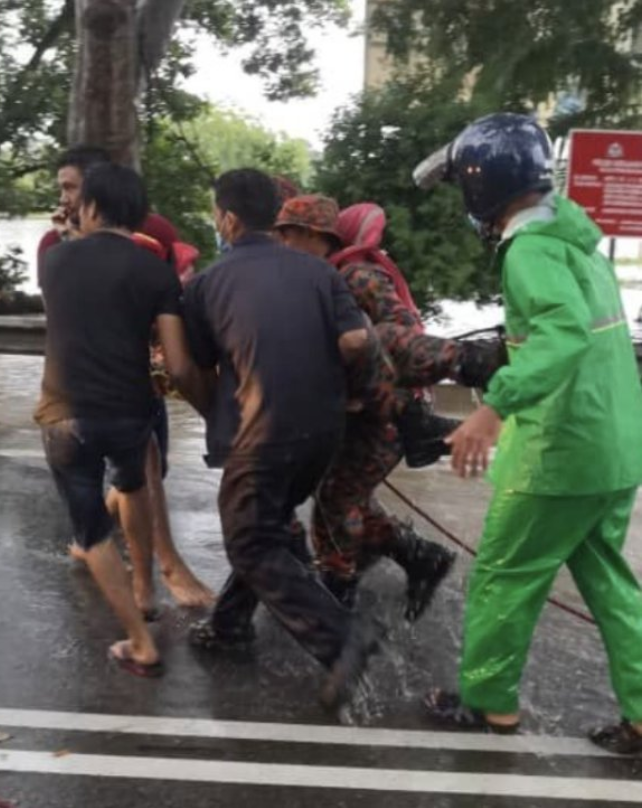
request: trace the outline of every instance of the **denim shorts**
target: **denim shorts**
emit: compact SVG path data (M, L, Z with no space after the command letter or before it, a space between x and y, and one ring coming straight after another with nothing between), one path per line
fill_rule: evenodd
M113 530L113 522L105 507L104 485L107 462L113 471L111 482L121 493L133 493L146 485L145 470L146 454L152 427L150 419L118 418L111 419L81 418L65 420L43 427L42 432L46 458L51 470L58 490L68 509L74 530L74 539L79 546L87 550L106 539Z

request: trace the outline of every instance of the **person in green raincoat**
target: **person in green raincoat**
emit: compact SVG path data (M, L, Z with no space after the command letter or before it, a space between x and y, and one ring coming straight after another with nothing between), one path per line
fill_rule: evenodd
M613 687L623 715L622 722L592 732L591 740L614 753L642 753L642 590L622 554L637 487L642 480L642 389L613 265L597 251L603 233L577 204L553 193L553 151L546 132L526 115L494 114L472 123L454 142L426 160L415 170L415 181L425 189L441 179L460 185L467 211L483 239L496 243L496 264L502 278L510 362L493 376L481 406L450 437L453 468L463 477L486 469L489 448L501 437L490 475L494 490L468 588L459 694L433 690L424 702L432 717L451 727L511 732L519 726L519 684L534 629L559 569L566 564L604 639Z

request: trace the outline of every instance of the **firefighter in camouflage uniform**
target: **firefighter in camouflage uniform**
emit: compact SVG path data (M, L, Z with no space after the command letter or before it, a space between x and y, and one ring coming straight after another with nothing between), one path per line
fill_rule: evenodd
M318 195L295 197L285 203L275 226L287 245L329 259L343 276L374 329L368 391L365 401L351 403L344 442L317 494L313 516L313 538L317 561L327 585L343 602L352 603L361 572L384 555L390 557L404 569L408 580L406 618L414 622L423 613L437 587L452 565L455 556L438 544L422 539L411 526L388 515L376 499L375 490L405 455L409 466L428 465L448 450L443 440L459 423L433 415L423 389L447 377L471 386L483 386L502 361L502 351L426 336L417 308L400 271L378 247L386 221L383 211L375 205L357 205L340 214L335 201Z

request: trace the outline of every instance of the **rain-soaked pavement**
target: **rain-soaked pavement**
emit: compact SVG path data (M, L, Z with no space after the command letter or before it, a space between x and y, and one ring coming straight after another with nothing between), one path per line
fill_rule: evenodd
M343 726L324 713L315 700L322 673L263 611L257 618L259 641L251 657L203 656L189 650L184 637L192 615L175 607L163 593L164 613L155 629L169 673L159 681L140 681L107 665L105 651L120 632L87 576L64 553L70 530L46 470L31 413L38 388L41 359L0 355L0 799L20 808L78 808L247 806L409 808L571 808L588 804L620 806L642 801L642 761L609 758L592 749L582 736L593 725L616 716L603 653L595 628L553 607L547 607L538 630L524 681L525 734L517 738L444 734L422 719L420 695L431 684L455 683L462 605L462 588L470 561L463 555L428 615L413 629L401 622L402 576L392 565L383 562L369 575L361 595L362 608L375 610L391 628L389 648L373 663L369 688ZM172 464L168 487L174 531L183 552L201 575L216 588L224 580L227 568L216 510L217 474L203 467L201 422L181 404L171 404ZM482 481L461 483L441 464L426 472L398 472L393 482L460 538L475 545L489 491ZM627 550L638 573L642 573L642 506L639 502ZM566 603L580 605L569 578L561 577L555 592ZM381 494L389 507L404 515L409 511L389 490ZM433 537L436 532L418 519L420 528Z

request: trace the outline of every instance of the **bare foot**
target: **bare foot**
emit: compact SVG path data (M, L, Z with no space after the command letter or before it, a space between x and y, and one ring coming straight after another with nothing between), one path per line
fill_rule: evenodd
M158 662L160 657L157 650L152 642L145 644L140 643L135 643L131 640L124 640L114 643L109 649L110 655L119 660L130 659L139 663L149 665Z
M109 657L113 660L124 670L134 675L146 678L155 678L162 675L164 671L159 655L153 643L138 645L129 639L113 644L109 650Z
M503 714L485 713L486 720L493 726L508 727L515 727L519 725L520 717L519 713L509 714Z
M200 581L182 561L178 560L171 566L165 566L162 573L165 585L176 602L180 606L194 608L211 606L215 602L216 598L212 590Z

